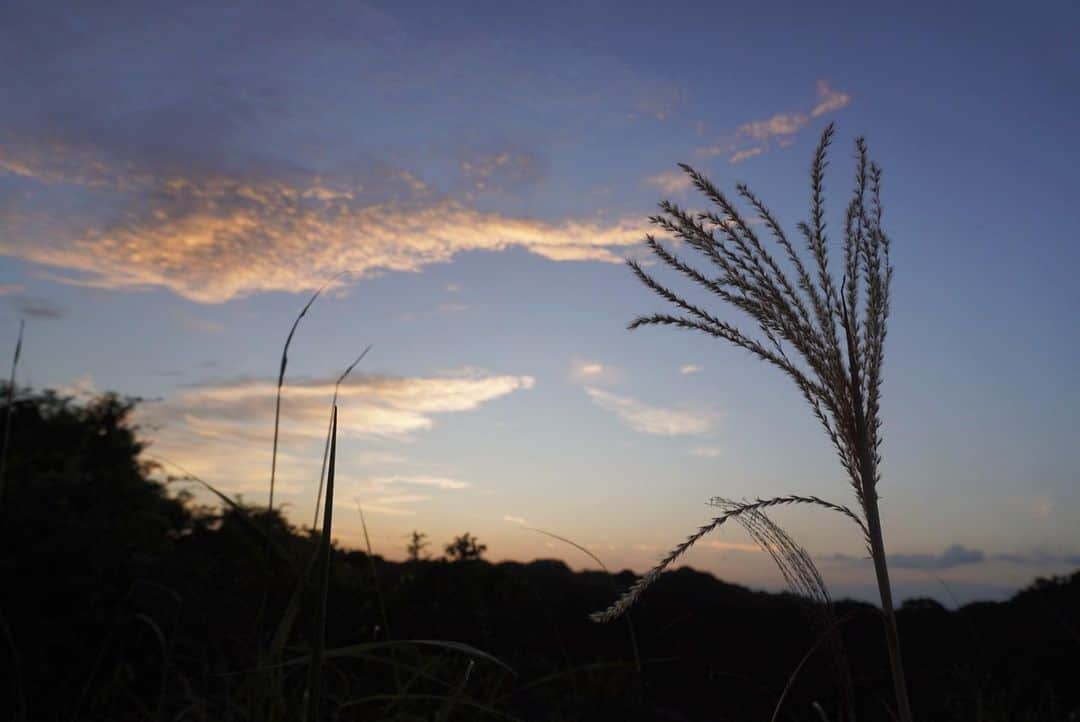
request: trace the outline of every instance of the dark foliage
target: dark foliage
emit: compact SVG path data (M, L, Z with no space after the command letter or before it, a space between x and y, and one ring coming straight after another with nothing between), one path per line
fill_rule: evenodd
M240 506L223 512L194 506L189 498L149 479L153 469L138 461L142 445L128 420L134 401L109 395L83 405L51 394L18 393L13 415L7 502L0 524L0 717L31 720L280 720L297 719L303 703L314 599L306 593L279 660L287 665L263 671L280 621L316 549L313 534L292 528L280 515ZM790 595L755 592L686 568L664 575L633 612L643 664L641 697L636 697L631 648L624 626L592 624L586 615L611 600L611 578L600 572L573 573L561 562L502 563L411 560L400 564L335 547L329 583L325 719L767 720L791 672L817 640L806 601ZM926 719L1075 720L1080 703L1080 584L1079 572L1068 578L1041 580L1006 603L979 603L952 612L929 600L908 602L898 612L908 662L913 705ZM836 608L862 720L885 719L890 686L879 612L869 605L841 601ZM812 721L815 700L838 720L838 689L832 665L813 657L794 682L781 718ZM514 669L444 646L416 644L358 647L345 657L341 647L386 642L373 573L377 575L396 640L447 640L480 648ZM626 571L615 576L616 587L626 589L635 579Z

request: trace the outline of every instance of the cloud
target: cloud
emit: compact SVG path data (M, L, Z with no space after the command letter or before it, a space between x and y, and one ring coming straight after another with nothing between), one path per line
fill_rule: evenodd
M339 388L340 432L344 435L370 435L388 437L401 437L434 427L434 415L474 410L485 403L516 391L533 388L534 380L531 376L484 375L477 371L431 377L399 377L354 373ZM266 422L273 419L277 383L271 379L241 379L186 387L166 405L173 414L182 416L193 426L201 422L225 435L254 428L265 434ZM324 436L329 401L333 393L334 379L293 380L283 388L282 413L299 436L317 438Z
M58 386L56 390L61 396L68 396L80 399L86 399L98 396L100 393L92 374L90 372L86 372L69 383Z
M504 515L503 520L511 523L524 526L527 525L527 520L522 517L510 515Z
M990 560L1014 564L1039 566L1056 565L1062 565L1075 566L1080 565L1080 555L1064 553L1054 553L1042 550L1024 553L999 553L990 556Z
M940 555L922 554L889 554L889 563L896 568L922 570L944 570L962 566L991 562L1033 566L1075 566L1080 564L1080 555L1065 553L1054 553L1043 550L1021 553L1004 553L986 554L983 550L970 548L955 543L946 548ZM849 564L870 565L870 559L863 557L855 557L844 554L835 554L827 559L835 562Z
M600 389L590 387L585 390L596 405L615 414L626 425L638 432L655 435L668 436L700 434L709 430L712 423L712 416L703 412L686 409L672 409L647 405L633 398L614 394Z
M213 304L263 291L311 291L340 271L359 277L387 271L416 272L431 264L450 262L457 253L521 248L552 261L621 262L619 251L638 243L644 227L640 218L606 221L595 219L548 221L480 211L450 199L437 200L400 171L385 170L373 183L381 196L354 178L283 173L279 176L152 171L141 167L115 167L69 148L27 148L0 145L0 169L19 175L52 192L90 193L123 211L107 219L86 216L60 222L41 212L38 217L12 216L0 217L0 253L61 270L52 280L109 289L166 288L189 300Z
M931 555L919 554L911 555L895 554L889 556L889 563L897 568L908 569L928 569L943 570L965 565L975 564L984 561L985 555L983 551L978 549L971 549L959 544L954 544L945 549L941 555Z
M692 455L703 458L719 458L723 453L723 449L716 447L695 447L690 452Z
M759 141L764 141L777 136L792 136L808 124L811 119L846 107L850 101L850 95L832 89L826 81L819 80L816 87L818 102L810 112L779 113L763 121L753 121L742 125L736 130L739 135L753 138Z
M729 162L733 164L737 164L764 152L765 148L764 146L757 146L735 152L729 159Z
M467 304L457 303L443 303L438 306L437 309L440 313L457 313L466 311L471 307Z
M398 377L373 374L351 375L339 391L339 437L363 441L339 444L338 464L344 500L360 493L365 505L375 504L387 513L401 513L401 503L376 503L376 499L412 494L444 493L472 488L469 482L443 474L416 473L401 455L379 448L380 444L411 442L419 434L434 428L442 415L467 412L512 393L533 387L533 377L488 374L480 371L463 371L423 377ZM138 406L135 423L154 430L155 443L150 453L175 462L230 493L251 492L261 496L267 494L273 432L275 379L228 379L183 387L166 401ZM302 493L312 499L318 482L334 378L292 380L284 387L280 441L277 464L277 490L285 498Z
M581 359L574 359L571 365L571 375L574 380L582 383L603 384L618 384L624 376L622 369L595 360Z
M368 480L368 487L376 489L384 489L399 486L418 486L444 490L458 490L470 488L472 485L468 482L458 480L446 477L414 475L392 475L386 476L374 477Z
M703 368L701 365L693 364L686 364L681 366L679 370L680 374L687 375L697 373L703 370Z
M737 133L760 141L767 140L775 136L786 136L793 135L804 127L809 122L809 117L804 113L780 113L765 120L748 122L738 127Z
M817 103L809 110L777 113L767 118L747 122L739 125L729 137L697 149L695 153L698 157L707 158L729 154L729 162L736 164L768 151L770 142L775 142L782 148L792 144L795 135L807 126L811 120L846 107L851 101L851 95L832 88L826 80L818 80L816 86Z
M26 288L21 284L0 284L0 296L9 296L23 292Z
M680 170L668 170L646 178L644 182L660 189L666 193L674 194L683 193L694 187L692 181L686 173Z
M353 489L355 501L365 510L388 515L415 515L414 505L433 500L429 493L417 493L414 488L418 487L434 492L457 491L471 489L472 485L468 482L440 476L406 475L389 475L370 478Z
M763 550L757 544L721 541L717 540L708 540L701 543L704 547L719 551L731 551L754 552L759 552Z
M954 544L946 548L940 555L926 554L888 554L888 564L898 569L927 570L945 570L957 567L981 563L985 561L987 557L982 550L969 548L959 544ZM870 563L870 559L863 557L855 557L845 554L835 554L827 558L831 561L846 564L866 565Z
M17 295L10 295L7 300L13 306L19 315L36 320L57 320L66 316L66 312L63 308L46 298Z
M543 177L544 171L538 157L531 153L503 151L496 153L483 153L471 154L461 160L460 167L462 174L469 182L475 191L484 192L506 192L534 184Z
M825 80L819 80L817 84L818 103L811 112L811 117L815 118L821 115L841 109L845 107L850 103L851 97L849 94L832 89Z

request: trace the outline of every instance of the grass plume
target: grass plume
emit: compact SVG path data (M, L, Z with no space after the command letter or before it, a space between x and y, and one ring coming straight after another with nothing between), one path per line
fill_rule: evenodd
M870 159L865 141L857 138L855 184L842 224L843 254L836 273L829 266L824 177L834 129L830 123L821 135L810 168L810 218L797 225L806 251L800 254L767 206L744 183L736 186L737 197L750 208L775 240L779 256L766 248L748 217L706 177L688 165L679 164L694 185L716 208L695 214L668 200L660 203L661 213L649 218L652 223L712 264L706 272L683 260L651 233L644 242L661 263L752 322L750 332L678 294L632 259L626 263L643 284L677 309L673 312L639 316L629 324L630 330L651 325L672 326L699 332L728 342L779 369L795 384L833 446L855 494L862 516L847 512L861 528L874 565L885 622L885 632L899 721L912 722L901 657L878 503L881 459L880 398L891 280L890 241L882 227L881 168ZM602 620L620 615L665 568L701 537L734 515L762 509L769 503L760 501L730 509L694 534L637 583L614 607L595 616Z
M595 622L608 622L623 616L633 605L645 590L650 586L679 558L699 540L731 519L769 507L796 504L809 504L841 513L853 520L862 528L862 521L854 512L847 507L829 502L814 496L790 495L765 499L758 499L734 506L701 527L668 553L657 565L639 579L613 604L605 610L590 615Z

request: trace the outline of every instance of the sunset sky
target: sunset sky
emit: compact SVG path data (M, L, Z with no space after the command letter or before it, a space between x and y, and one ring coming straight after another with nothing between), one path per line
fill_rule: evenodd
M363 505L376 552L399 559L414 528L440 545L468 529L499 559L563 558L576 569L593 563L580 552L523 528L537 526L587 545L611 567L642 571L709 517L708 498L808 494L855 504L829 443L790 381L722 342L668 329L625 330L633 316L665 309L622 263L645 255L641 240L659 199L705 208L675 163L690 162L726 189L745 180L792 231L808 214L810 154L826 123L838 126L826 182L832 229L838 229L853 180L853 141L862 134L884 170L885 219L896 269L884 391L883 510L899 596L932 595L947 601L1003 597L1035 578L1080 567L1080 347L1076 169L1080 161L1080 11L1073 2L1039 3L1017 14L1014 3L905 3L872 15L865 4L765 3L397 3L162 3L109 3L107 10L45 2L6 3L0 17L0 357L10 359L21 317L27 324L18 382L79 395L108 390L145 397L137 418L156 453L257 504L267 499L278 356L293 318L317 287L342 272L302 321L291 347L283 407L278 496L295 524L310 524L334 379L369 343L374 346L343 387L335 537L352 547L363 543L356 503ZM856 528L823 512L795 509L773 515L815 557L834 594L871 598L873 578ZM707 538L685 561L736 583L779 590L783 578L734 524Z

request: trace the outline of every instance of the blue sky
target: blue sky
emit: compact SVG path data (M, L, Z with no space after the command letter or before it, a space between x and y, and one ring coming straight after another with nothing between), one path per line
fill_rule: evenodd
M279 496L296 523L310 523L332 381L364 346L375 345L342 394L341 540L360 543L356 499L365 506L378 552L397 558L414 527L440 543L467 529L487 543L493 558L561 557L577 568L589 561L521 527L521 520L585 543L612 566L642 570L709 515L708 498L805 493L847 503L849 489L823 435L788 380L732 348L674 330L624 330L634 315L663 309L621 262L644 256L641 240L658 199L704 208L674 164L688 161L726 188L747 181L790 230L807 215L810 153L826 123L838 124L827 183L834 229L853 181L853 139L864 134L885 173L884 199L896 270L886 372L883 507L899 594L998 598L1035 577L1074 568L1080 555L1077 428L1080 293L1073 278L1080 256L1073 227L1080 58L1074 39L1080 12L1063 2L1017 12L1004 4L807 7L803 4L462 3L313 3L111 5L109 11L50 3L8 3L0 14L0 231L0 353L10 353L20 317L28 321L21 382L79 392L111 389L147 397L139 416L158 453L255 502L266 498L277 356L290 323L311 292L334 274L345 272L304 318L292 347L284 412ZM871 580L857 533L811 511L775 515L815 556L836 593L869 596ZM778 589L780 574L734 527L709 538L687 561L736 582Z

